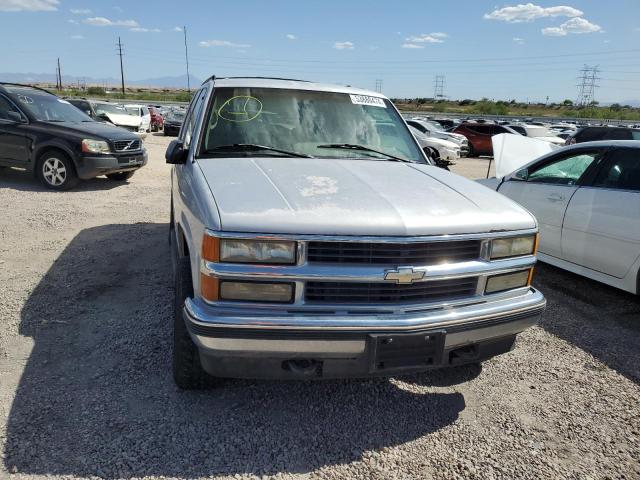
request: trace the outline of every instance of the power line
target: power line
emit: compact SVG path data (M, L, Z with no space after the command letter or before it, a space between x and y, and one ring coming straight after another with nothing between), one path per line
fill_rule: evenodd
M444 92L445 76L443 75L436 75L434 81L434 97L436 100L439 99L445 99Z
M118 37L118 45L117 43L118 50L118 54L120 59L121 79L121 85L123 97L125 96L125 85L124 80L123 65L123 61L122 56L123 58L122 46L120 37Z
M594 100L595 89L599 87L596 82L601 79L598 75L600 71L598 65L594 66L589 66L585 65L580 71L582 75L577 78L581 82L577 85L578 89L578 96L576 104L580 106L584 106L592 104Z

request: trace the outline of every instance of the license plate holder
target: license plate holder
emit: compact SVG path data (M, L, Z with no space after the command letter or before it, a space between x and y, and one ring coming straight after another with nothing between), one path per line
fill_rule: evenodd
M374 334L370 336L372 355L371 372L390 372L397 370L427 368L441 363L444 349L445 332L441 331L434 332L403 334Z

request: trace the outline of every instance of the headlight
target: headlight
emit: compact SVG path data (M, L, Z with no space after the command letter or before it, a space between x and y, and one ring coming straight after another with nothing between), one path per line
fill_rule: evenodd
M531 236L505 238L495 239L491 241L490 259L497 259L535 254L535 250L537 246L537 235L529 235Z
M235 263L274 264L280 264L291 265L296 263L296 242L290 241L264 240L230 239L213 237L205 234L203 241L203 259L216 262Z
M293 293L294 289L293 284L289 283L242 282L234 281L220 281L220 300L269 302L290 303L293 301Z
M524 270L519 272L497 275L488 278L485 289L485 294L495 293L522 287L524 287L530 284L532 270Z
M110 153L110 148L107 142L103 141L96 140L90 139L83 139L82 142L82 151L88 153Z

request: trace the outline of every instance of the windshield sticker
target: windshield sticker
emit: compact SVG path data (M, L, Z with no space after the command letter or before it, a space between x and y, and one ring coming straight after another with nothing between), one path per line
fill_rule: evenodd
M381 98L371 96L361 95L356 95L350 94L351 101L353 104L360 105L374 106L379 107L386 108L385 101Z
M18 98L20 102L27 104L33 104L34 102L32 98L24 95L18 95Z
M259 117L262 112L263 106L261 101L255 97L243 95L244 96L236 96L232 97L223 103L217 112L219 117L231 122L236 122L238 123L251 121Z

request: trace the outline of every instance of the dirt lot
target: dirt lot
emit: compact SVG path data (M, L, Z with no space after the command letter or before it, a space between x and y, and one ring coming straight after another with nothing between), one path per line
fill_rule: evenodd
M390 478L627 478L640 478L640 301L632 296L548 266L538 267L536 283L550 302L541 325L522 334L514 351L477 367L468 367L392 379L298 383L229 381L218 390L195 393L178 391L170 377L171 279L168 243L169 169L162 158L168 139L153 135L147 140L151 163L125 184L101 178L83 183L79 189L61 194L45 190L27 174L14 170L0 171L0 451L0 478L114 478L167 477ZM462 159L454 170L471 177L485 177L487 160Z

